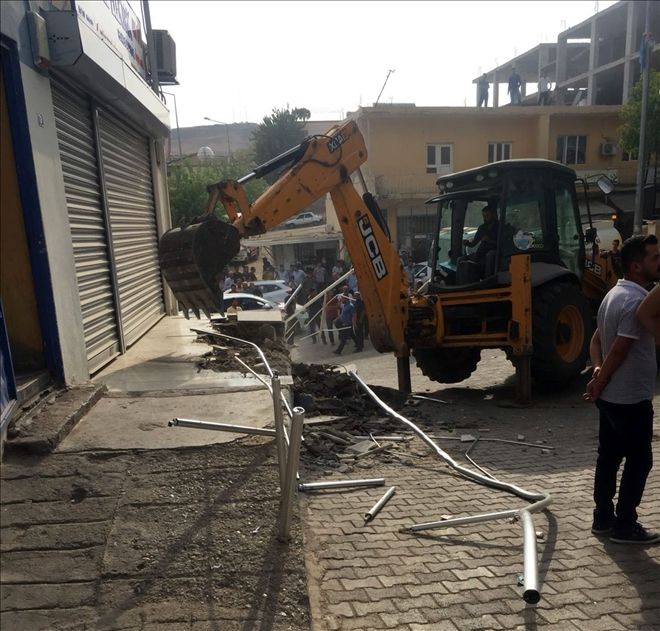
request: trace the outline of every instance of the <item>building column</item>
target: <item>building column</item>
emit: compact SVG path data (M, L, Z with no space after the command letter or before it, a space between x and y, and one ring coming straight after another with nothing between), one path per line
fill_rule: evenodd
M597 65L598 40L597 37L597 18L594 18L591 22L589 58L587 93L587 100L586 105L596 105L595 82L594 71Z
M634 30L635 7L636 3L630 1L627 6L626 29L625 56L623 75L622 98L621 102L624 104L628 102L633 86L634 68L637 61L629 59L639 47L639 42L634 42L635 28Z
M493 107L495 108L499 107L499 83L497 80L497 76L495 72L494 71L493 82L493 97L492 101L493 103Z
M559 86L567 79L567 38L560 38L557 43L556 64L555 63L556 73L555 80L556 84L555 89L555 100L557 104L563 104L564 102L565 89Z

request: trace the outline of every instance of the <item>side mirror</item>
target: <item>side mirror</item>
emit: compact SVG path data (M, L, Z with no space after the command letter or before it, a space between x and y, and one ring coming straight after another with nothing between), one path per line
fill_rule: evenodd
M610 178L602 174L597 180L597 184L600 189L605 195L609 195L613 192L615 187L614 183L610 179Z

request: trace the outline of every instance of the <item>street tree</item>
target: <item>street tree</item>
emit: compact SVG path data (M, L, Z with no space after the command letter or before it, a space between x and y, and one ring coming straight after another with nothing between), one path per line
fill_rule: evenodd
M619 131L620 137L620 145L623 151L636 154L639 146L642 91L642 80L640 79L633 88L630 99L622 108L620 116L622 124ZM649 158L653 153L657 156L660 151L660 71L650 71L646 124L647 169L650 162Z
M195 218L202 214L205 209L208 198L207 186L224 179L238 179L254 168L254 160L248 155L239 152L234 159L228 161L223 158L201 162L195 157L189 157L168 165L168 184L172 225L177 226L190 222ZM252 180L244 185L249 201L253 201L267 188L262 180ZM220 203L214 212L221 218L226 220L226 214Z
M264 117L262 121L252 134L252 140L254 144L254 152L256 164L262 164L300 143L306 136L305 123L310 117L310 111L305 108L290 108L288 106L284 109L273 108L271 115ZM271 174L265 178L271 183L276 180L277 174Z

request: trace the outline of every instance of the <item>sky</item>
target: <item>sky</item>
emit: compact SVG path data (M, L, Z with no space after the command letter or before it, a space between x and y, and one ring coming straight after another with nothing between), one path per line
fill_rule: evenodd
M558 33L611 6L615 2L574 1L459 1L286 1L205 1L149 0L152 28L168 30L176 44L178 85L162 88L177 97L166 96L175 126L173 104L175 99L180 127L213 124L203 118L209 117L223 123L259 122L275 108L304 107L311 111L311 120L337 120L362 105L369 106L375 102L391 69L380 103L414 103L418 106L474 106L477 93L472 79L543 42L556 42ZM500 103L504 102L506 87L502 85Z

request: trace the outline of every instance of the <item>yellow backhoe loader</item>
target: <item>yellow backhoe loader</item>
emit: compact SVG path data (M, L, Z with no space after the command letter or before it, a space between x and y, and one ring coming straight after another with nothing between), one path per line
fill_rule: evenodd
M412 352L421 371L432 380L447 383L462 381L475 370L483 348L502 348L517 367L520 398L529 399L532 377L547 386L562 386L578 375L586 365L594 306L617 279L607 258L587 256L577 200L574 170L548 160L508 160L438 178L439 195L428 202L438 208L437 222L430 258L431 280L421 291L411 292L397 251L390 239L387 224L373 196L366 189L359 167L368 159L364 140L355 122L349 121L330 130L326 135L313 136L239 180L225 180L209 186L209 200L204 213L189 226L168 231L160 240L160 260L163 273L185 314L222 312L222 298L218 284L218 275L239 250L241 238L267 232L327 194L331 197L365 304L371 342L379 352L393 352L398 362L399 388L410 392L409 356ZM249 180L283 168L280 177L256 201L248 201L243 185ZM496 226L490 228L491 239L486 254L475 239L485 205L492 209ZM219 201L224 206L229 222L222 221L213 213ZM364 190L358 194L353 177Z

